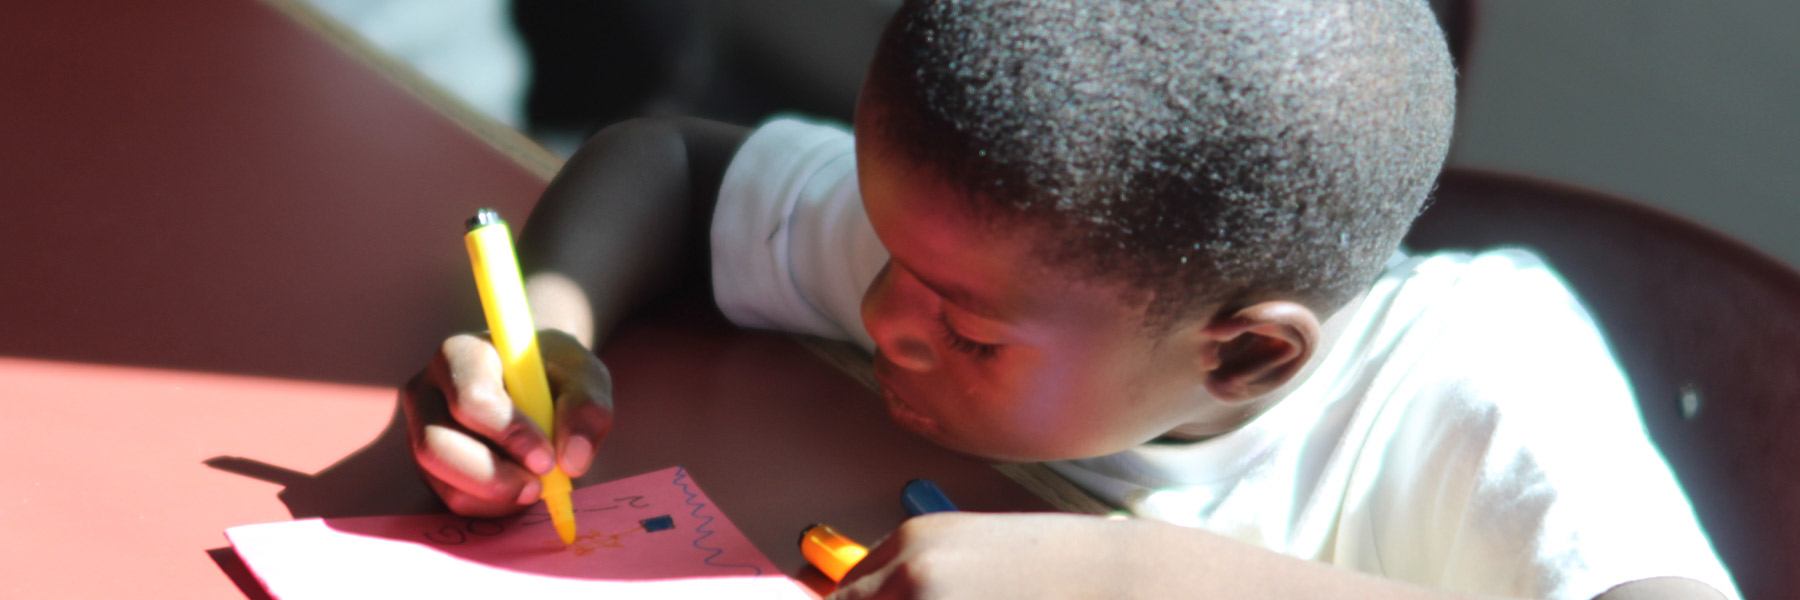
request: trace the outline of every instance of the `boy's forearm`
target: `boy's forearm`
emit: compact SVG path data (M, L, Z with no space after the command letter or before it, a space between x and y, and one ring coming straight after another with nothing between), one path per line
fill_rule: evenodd
M1283 555L1265 549L1252 547L1205 531L1161 524L1141 523L1152 529L1135 536L1140 542L1133 561L1146 566L1160 562L1163 568L1150 567L1155 573L1176 575L1163 581L1172 587L1153 591L1190 593L1200 589L1230 597L1289 598L1367 598L1431 600L1470 599L1478 597L1411 585ZM1626 582L1597 596L1595 600L1722 600L1723 596L1703 583L1679 577L1661 577ZM1210 571L1180 568L1177 563L1197 556L1215 562ZM1182 572L1195 579L1183 581ZM1230 573L1232 577L1217 577L1221 573Z
M636 119L608 127L586 142L549 185L520 233L519 251L538 326L566 330L594 349L631 310L688 282L703 290L707 279L707 229L726 165L749 130L741 127L695 119Z
M1148 521L1134 523L1141 530L1130 536L1127 563L1147 570L1137 580L1154 588L1138 591L1132 597L1156 597L1165 592L1177 595L1160 597L1215 597L1256 598L1322 598L1440 600L1477 598L1397 582L1284 555L1200 530ZM1209 563L1203 568L1193 568L1190 561Z

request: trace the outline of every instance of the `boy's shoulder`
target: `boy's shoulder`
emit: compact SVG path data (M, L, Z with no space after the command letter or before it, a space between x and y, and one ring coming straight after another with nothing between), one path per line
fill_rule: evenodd
M1677 482L1644 430L1632 388L1592 316L1553 267L1528 250L1508 249L1413 256L1390 269L1375 289L1386 317L1376 328L1389 337L1368 347L1366 369L1348 369L1340 380L1360 381L1367 442L1354 460L1364 483L1351 485L1349 496L1363 499L1346 516L1343 534L1381 541L1378 561L1396 578L1423 582L1437 576L1459 580L1446 587L1472 589L1497 569L1538 578L1519 582L1530 593L1590 597L1620 582L1662 575L1682 575L1730 587ZM1447 538L1462 546L1454 555L1441 552Z
M872 231L860 201L853 138L842 126L780 117L758 126L740 146L723 176L710 230L713 291L720 310L734 323L747 327L780 330L854 342L869 349L873 344L859 318L862 293L887 260L886 250Z
M1547 361L1582 358L1574 362L1584 366L1604 366L1616 371L1599 327L1567 282L1544 260L1527 249L1506 247L1475 252L1453 251L1408 256L1392 261L1363 300L1364 342L1387 347L1384 354L1457 364L1460 370L1476 375L1491 370L1510 370Z
M1391 396L1439 404L1438 410L1453 410L1555 429L1601 427L1600 423L1572 417L1582 413L1639 426L1631 389L1596 322L1564 280L1546 262L1526 249L1504 248L1473 253L1451 252L1414 256L1388 269L1369 298L1378 303L1366 340L1364 371L1345 375L1405 382L1411 393L1389 390Z

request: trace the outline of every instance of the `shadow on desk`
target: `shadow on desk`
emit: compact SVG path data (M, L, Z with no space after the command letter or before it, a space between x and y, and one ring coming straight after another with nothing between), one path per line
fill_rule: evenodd
M204 461L209 467L284 486L278 496L294 518L339 517L432 513L445 510L444 505L435 499L409 459L404 418L396 402L393 417L376 439L357 451L316 474L308 474L245 457L219 456Z

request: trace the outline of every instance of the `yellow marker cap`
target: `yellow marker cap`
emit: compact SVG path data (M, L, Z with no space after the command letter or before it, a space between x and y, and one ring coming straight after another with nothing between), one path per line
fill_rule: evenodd
M802 554L809 562L833 581L841 581L845 574L868 554L867 548L851 540L825 524L813 524L803 531L799 544Z

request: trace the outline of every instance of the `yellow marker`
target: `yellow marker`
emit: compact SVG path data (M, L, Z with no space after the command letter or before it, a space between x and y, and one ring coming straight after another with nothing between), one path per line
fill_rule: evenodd
M554 411L548 383L509 230L494 210L484 208L468 221L465 240L492 339L502 359L505 386L514 404L547 434L553 435ZM573 544L576 532L570 496L572 484L559 466L541 478L543 499L557 533L565 544Z
M814 524L803 531L799 544L802 554L809 562L833 581L841 581L845 574L868 554L867 548L851 540L825 524Z

